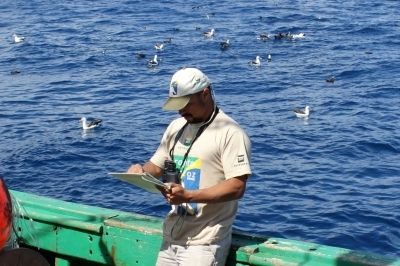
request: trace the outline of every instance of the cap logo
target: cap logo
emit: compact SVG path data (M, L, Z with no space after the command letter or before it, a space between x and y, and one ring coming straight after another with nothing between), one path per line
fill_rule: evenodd
M171 84L172 92L171 90L172 95L177 95L178 85L176 81L172 82Z

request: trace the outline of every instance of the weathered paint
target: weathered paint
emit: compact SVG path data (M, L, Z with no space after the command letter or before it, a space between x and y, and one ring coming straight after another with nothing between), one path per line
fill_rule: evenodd
M16 191L10 191L20 210L15 216L15 228L19 243L34 248L38 249L54 259L53 264L58 266L93 265L97 264L121 266L144 265L154 265L162 238L162 220L158 218L67 202ZM278 238L263 237L234 233L231 251L229 255L227 265L294 266L400 266L399 258L393 258L311 243Z

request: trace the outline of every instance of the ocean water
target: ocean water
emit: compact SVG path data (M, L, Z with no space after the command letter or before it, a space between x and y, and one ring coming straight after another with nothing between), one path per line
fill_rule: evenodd
M0 171L9 188L75 202L163 217L169 209L161 196L148 193L108 176L108 172L126 170L131 163L146 161L154 153L167 123L178 114L161 110L172 74L183 65L200 67L213 82L219 106L238 121L252 139L253 171L235 223L235 229L266 236L283 237L400 257L400 87L400 1L278 1L182 1L92 1L4 0L0 4ZM305 39L260 41L256 37L261 33L276 34L280 32L305 33ZM86 133L82 132L79 122L81 116L100 118L104 121L102 127ZM312 111L309 120L295 118L292 109L309 105ZM161 63L156 68L148 68L145 63L157 53ZM170 39L163 51L156 53L153 44ZM258 55L263 57L260 67L254 68L247 64ZM226 51L219 50L219 42L227 38L232 46ZM25 42L14 44L11 37L13 33L25 36ZM215 27L216 35L211 39L204 38L203 32ZM335 77L335 83L325 82L331 76ZM143 59L135 57L140 52L147 56ZM272 54L272 61L268 63L267 54Z

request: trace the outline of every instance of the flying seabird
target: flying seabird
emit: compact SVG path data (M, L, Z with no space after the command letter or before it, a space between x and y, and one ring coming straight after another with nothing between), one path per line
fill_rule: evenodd
M22 36L18 36L18 35L14 33L12 36L12 39L13 43L19 43L24 41L25 39L26 38Z
M88 122L87 121L86 117L82 117L80 121L81 121L83 130L93 129L91 128L99 127L101 125L102 121L101 119L93 119L92 121Z
M262 59L261 57L257 55L255 59L250 61L249 60L249 65L254 66L260 66L261 64L260 58L261 59Z
M207 38L212 38L214 36L215 30L213 27L211 30L203 33L203 35Z
M147 64L149 68L150 67L154 67L158 65L159 63L157 59L157 55L154 55L153 59L149 60Z
M308 106L306 106L304 110L302 109L295 109L293 110L295 114L298 118L308 118L308 117L310 113L310 107Z

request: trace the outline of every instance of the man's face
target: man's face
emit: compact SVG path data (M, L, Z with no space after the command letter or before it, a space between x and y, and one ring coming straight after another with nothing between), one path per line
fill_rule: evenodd
M179 111L179 114L186 119L188 123L197 123L205 121L207 118L207 114L204 90L200 92L192 95L187 105Z

